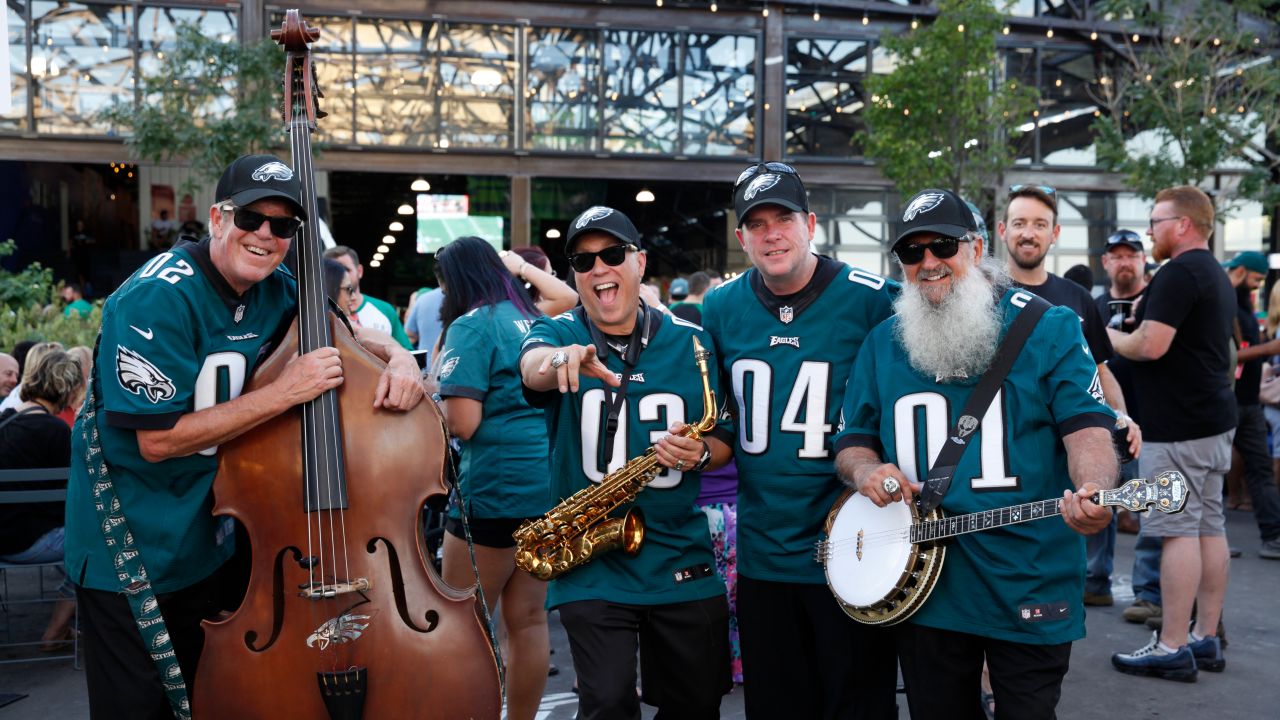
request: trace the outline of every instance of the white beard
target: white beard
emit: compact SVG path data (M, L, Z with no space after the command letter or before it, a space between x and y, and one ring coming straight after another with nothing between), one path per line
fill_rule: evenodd
M961 280L954 283L948 296L936 305L927 298L917 284L906 283L894 306L898 319L896 334L906 351L912 367L927 376L940 378L977 377L987 369L996 351L1002 324L998 301L1010 282L1004 269L992 259L984 258L979 265L970 269Z

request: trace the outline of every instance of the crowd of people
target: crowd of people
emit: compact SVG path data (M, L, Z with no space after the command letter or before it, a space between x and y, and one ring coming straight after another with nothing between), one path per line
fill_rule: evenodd
M1147 646L1112 657L1119 671L1184 681L1225 669L1222 611L1231 555L1224 528L1224 483L1235 448L1267 558L1280 559L1280 388L1270 368L1280 311L1260 331L1252 299L1269 270L1264 255L1247 251L1220 266L1210 251L1213 203L1195 187L1169 188L1154 199L1147 235L1120 229L1102 249L1109 288L1098 297L1045 267L1060 232L1058 192L1042 184L1009 187L992 236L975 207L949 189L926 189L909 198L889 252L903 274L900 282L813 252L816 217L796 169L772 161L746 167L734 182L735 235L751 266L725 283L710 269L673 279L664 290L646 282L648 257L642 236L624 212L605 206L586 207L570 224L563 247L571 277L560 279L539 247L498 253L485 238L459 237L436 254L436 287L417 292L406 314L360 290L364 269L351 247L333 246L320 264L324 292L360 343L387 363L373 402L399 413L434 395L459 458L440 557L442 579L458 589L475 585L484 608L498 618L509 718L535 718L550 667L547 611L556 610L568 634L582 718L639 718L641 701L658 707L659 717L716 718L723 694L742 683L747 717L895 718L899 667L913 718L978 717L995 707L1018 708L1019 717L1053 718L1074 642L1084 636L1084 606L1111 605L1117 517L1094 496L1126 479L1178 469L1190 485L1184 512L1143 516L1133 570L1135 599L1123 618L1154 627ZM233 521L211 514L218 446L343 383L338 351L326 346L294 357L272 383L244 391L246 379L296 313L298 285L282 263L306 215L298 180L273 156L245 156L223 172L204 238L185 238L137 271L105 301L97 349L40 344L0 359L0 461L6 467L71 466L67 505L6 510L0 560L31 563L64 556L68 579L43 639L51 646L68 639L77 604L93 715L164 717L171 712L161 662L143 640L141 615L121 592L121 563L94 500L108 474L153 589L177 666L191 693L203 642L200 622L235 604ZM833 504L848 491L881 508L897 502L958 516L1060 497L1061 518L958 535L927 602L904 623L887 628L858 622L835 601L815 552ZM602 554L546 582L518 568L516 531L577 492L603 484L648 452L654 475L630 507L644 514L640 549ZM85 316L93 307L69 287L66 312ZM718 420L710 433L688 429L708 412ZM694 341L709 351L709 373L695 364Z

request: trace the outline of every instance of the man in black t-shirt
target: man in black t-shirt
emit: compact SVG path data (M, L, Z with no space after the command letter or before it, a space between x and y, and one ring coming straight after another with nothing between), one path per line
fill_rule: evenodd
M1134 311L1148 284L1146 272L1147 259L1141 238L1135 231L1121 230L1108 237L1101 260L1111 284L1107 291L1096 299L1097 308L1108 320L1108 326L1128 334L1135 329ZM1132 578L1134 602L1122 612L1125 621L1141 624L1151 618L1161 616L1159 573L1162 541L1142 533L1135 544ZM1116 353L1106 362L1122 391L1130 416L1142 423L1141 408L1133 377L1133 361ZM1121 481L1137 477L1139 469L1135 459L1122 465ZM1086 578L1086 588L1094 576L1094 556L1091 552ZM1123 519L1118 515L1117 525ZM1143 514L1133 514L1137 518Z
M1275 483L1267 439L1268 426L1259 400L1259 390L1263 365L1268 357L1280 351L1280 340L1261 343L1261 335L1254 311L1253 294L1262 284L1269 269L1265 255L1254 251L1246 251L1238 254L1224 265L1231 283L1236 290L1236 310L1240 333L1240 344L1235 392L1239 418L1233 443L1243 460L1245 480L1263 543L1260 556L1270 559L1280 559L1280 490Z
M1048 272L1044 265L1048 252L1059 236L1061 228L1057 221L1057 192L1051 187L1039 185L1016 185L1011 187L1003 220L997 223L997 230L1008 252L1007 268L1015 284L1036 294L1053 304L1069 307L1080 317L1082 330L1098 372L1097 380L1107 403L1128 427L1129 452L1136 456L1141 450L1141 432L1137 423L1127 415L1124 395L1106 363L1114 354L1107 335L1104 317L1098 310L1091 295L1078 284ZM1113 521L1101 534L1089 538L1090 571L1084 597L1085 605L1108 606L1113 604L1110 585L1111 556L1114 552L1115 525Z
M1217 631L1227 585L1229 559L1222 505L1223 480L1231 462L1231 443L1238 418L1231 385L1233 375L1232 338L1236 304L1232 285L1210 251L1208 241L1214 226L1214 211L1211 200L1197 188L1184 186L1160 191L1148 223L1156 261L1172 258L1153 279L1136 311L1137 328L1130 334L1108 330L1117 353L1135 361L1135 382L1144 412L1147 445L1140 462L1143 476L1152 477L1165 470L1179 470L1188 482L1187 500L1182 513L1146 518L1143 532L1163 538L1161 581L1164 623L1148 645L1132 653L1116 653L1111 660L1120 672L1193 682L1199 669L1219 671L1225 667ZM1198 604L1196 625L1187 637L1193 601Z

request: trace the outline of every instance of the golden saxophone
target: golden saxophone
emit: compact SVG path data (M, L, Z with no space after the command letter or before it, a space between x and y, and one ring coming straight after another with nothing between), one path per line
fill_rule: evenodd
M650 447L645 453L627 462L623 467L608 475L598 484L582 489L550 510L542 519L525 522L512 534L517 544L515 564L543 581L553 579L590 560L597 555L620 547L633 556L639 549L644 537L643 515L638 508L629 509L622 518L609 518L609 513L621 505L631 502L661 471L654 448ZM710 354L694 336L693 341L695 358L700 372L703 387L704 415L699 423L687 426L679 435L699 439L716 425L717 406L715 394L710 386L707 363Z

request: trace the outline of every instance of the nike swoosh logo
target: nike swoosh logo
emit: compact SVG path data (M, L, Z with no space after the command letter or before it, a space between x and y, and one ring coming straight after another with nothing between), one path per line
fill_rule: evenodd
M139 334L146 340L151 340L153 337L153 331L149 328L145 331L135 326L130 325L130 328L134 330Z

